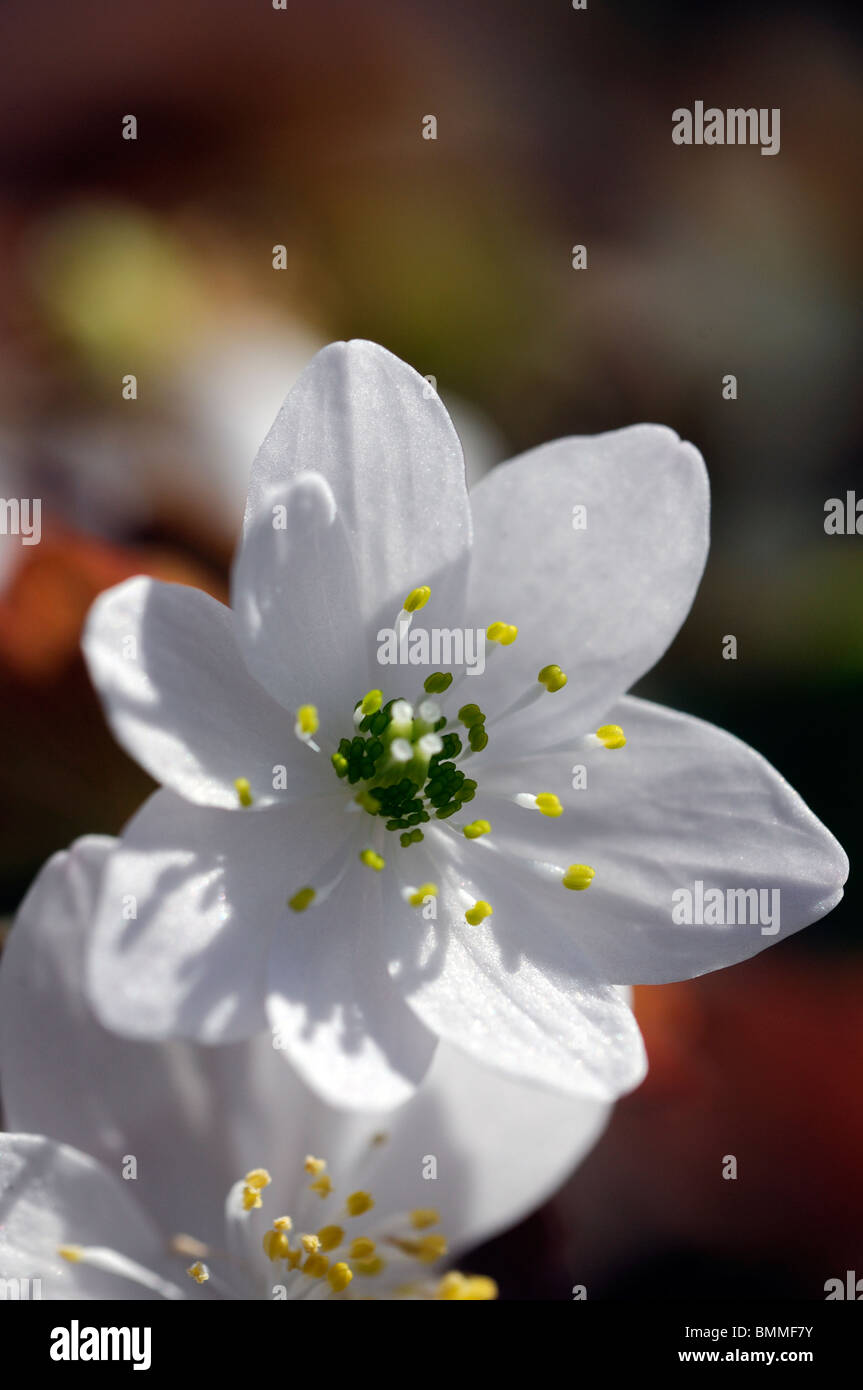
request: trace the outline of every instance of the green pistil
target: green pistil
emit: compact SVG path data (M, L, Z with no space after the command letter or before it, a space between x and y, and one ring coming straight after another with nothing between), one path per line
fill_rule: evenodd
M384 817L387 830L398 832L403 848L423 840L422 826L432 818L448 819L476 796L477 783L458 768L455 760L465 748L461 736L453 730L443 733L447 718L405 718L406 702L391 700L378 709L371 709L358 721L353 738L342 738L331 760L337 776L358 789L354 799L368 814ZM477 705L466 705L459 712L471 749L484 748L488 740L484 727L485 716ZM438 672L424 683L427 693L439 693L450 685L452 677ZM441 750L429 756L420 744L422 737L440 732ZM392 745L397 738L411 745L412 755L407 761L393 756ZM355 710L378 703L376 690L355 706Z

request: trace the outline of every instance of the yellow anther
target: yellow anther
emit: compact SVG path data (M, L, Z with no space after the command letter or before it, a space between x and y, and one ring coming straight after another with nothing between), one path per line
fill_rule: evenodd
M359 856L360 860L364 865L377 871L382 871L385 867L385 859L372 849L368 848L360 852Z
M330 1195L332 1188L332 1183L329 1175L324 1173L309 1185L309 1191L314 1192L323 1199Z
M421 885L412 893L408 896L408 903L413 907L422 907L427 898L436 898L438 894L437 886L433 883L426 883Z
M403 607L406 612L412 613L424 607L430 598L431 590L429 586L421 586L412 590L405 599Z
M380 809L380 802L367 790L363 790L356 794L354 800L358 804L372 815L376 815Z
M442 1234L430 1234L422 1237L416 1243L417 1247L416 1256L422 1263L433 1263L447 1253L447 1240Z
M319 718L317 708L313 705L309 704L300 706L297 711L296 726L299 732L304 736L312 737L319 729Z
M491 824L486 820L482 819L478 819L463 827L463 833L466 838L473 840L491 832Z
M544 815L553 818L559 817L563 812L563 807L560 801L556 795L549 793L541 793L536 796L535 800L536 808Z
M327 1271L327 1280L331 1288L335 1292L341 1292L349 1285L353 1278L353 1273L349 1265L344 1262L338 1262Z
M65 1260L71 1263L77 1263L81 1262L84 1256L84 1249L79 1245L63 1245L58 1247L57 1253Z
M324 1252L327 1253L341 1245L344 1239L344 1229L337 1225L329 1225L320 1229L317 1234L320 1249Z
M307 1155L304 1161L304 1166L305 1170L309 1175L316 1176L324 1172L327 1166L326 1160L309 1155Z
M314 902L316 895L316 890L310 886L306 886L301 889L290 898L288 900L288 905L291 910L298 913L304 911Z
M321 1243L319 1237L315 1234L305 1234L300 1236L300 1243L304 1251L308 1254L316 1254L320 1249Z
M249 781L245 778L237 778L234 783L241 806L248 807L254 804Z
M558 665L551 664L542 668L538 674L537 679L539 683L545 686L546 690L552 693L562 689L567 683L568 678Z
M322 1278L327 1272L329 1268L329 1261L326 1256L318 1253L312 1253L307 1258L305 1262L302 1266L302 1272L311 1278L316 1279Z
M274 1228L265 1232L261 1242L264 1252L271 1261L288 1258L292 1254L289 1235L286 1230L279 1228Z
M486 636L488 640L498 643L503 646L511 645L515 641L518 634L518 627L514 625L508 624L501 622L494 622L487 627Z
M626 738L623 729L618 725L609 724L601 726L596 732L596 736L603 744L607 750L622 748L626 743Z
M466 1276L457 1271L450 1271L441 1278L436 1291L436 1298L441 1300L456 1301L489 1301L498 1298L498 1288L494 1280L484 1276Z
M263 1204L260 1194L261 1190L270 1184L271 1180L270 1174L264 1169L255 1169L246 1174L242 1197L243 1210L248 1211L261 1208Z
M562 883L565 888L577 891L582 891L588 888L595 876L595 871L591 866L580 864L574 864L569 866L562 878Z
M482 921L493 913L493 908L489 903L483 900L477 900L472 908L468 909L465 913L465 918L468 923L474 926L479 925Z
M366 693L360 705L360 710L363 716L374 714L381 708L383 701L383 695L381 690L377 689L373 689Z
M351 1217L356 1217L365 1213L371 1209L374 1205L373 1197L366 1191L359 1190L347 1196L346 1205L348 1213Z
M355 1262L355 1272L360 1275L367 1277L375 1276L381 1273L385 1268L385 1261L377 1256L370 1257L372 1258L359 1260Z
M197 1261L190 1266L185 1271L187 1275L200 1285L208 1281L210 1277L210 1272L205 1263Z
M375 1242L366 1237L359 1237L352 1241L349 1250L349 1255L351 1260L369 1260L375 1253L376 1247Z
M437 1210L433 1209L414 1209L410 1214L411 1225L416 1229L421 1230L437 1224L440 1218Z
M293 1220L288 1216L283 1216L273 1220L273 1229L281 1231L291 1231L293 1228Z

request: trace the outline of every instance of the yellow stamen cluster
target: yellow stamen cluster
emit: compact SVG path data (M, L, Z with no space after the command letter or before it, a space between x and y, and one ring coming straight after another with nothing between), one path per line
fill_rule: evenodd
M595 876L595 871L591 866L580 864L573 864L568 867L562 878L562 883L565 888L576 891L583 891L589 887Z
M604 746L608 750L623 748L627 741L622 728L618 725L609 724L602 726L596 730L596 736Z
M518 634L517 626L501 622L493 622L486 630L486 636L489 641L495 642L503 646L511 645L515 641Z
M553 693L560 690L567 684L568 678L557 664L548 664L540 670L537 677L538 682L545 687L548 692Z
M465 918L468 923L473 926L479 925L482 921L493 914L493 908L487 901L481 900L477 900L472 908L468 909L465 913Z

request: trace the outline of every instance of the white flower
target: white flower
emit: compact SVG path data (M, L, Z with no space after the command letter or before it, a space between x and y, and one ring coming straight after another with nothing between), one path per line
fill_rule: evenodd
M114 841L90 836L48 862L24 902L0 963L0 1080L7 1127L20 1132L0 1135L0 1279L41 1280L42 1298L232 1297L392 1297L407 1284L411 1297L480 1298L494 1293L488 1281L466 1282L443 1272L452 1258L526 1214L560 1184L601 1133L609 1107L543 1092L488 1071L444 1044L416 1096L393 1116L334 1111L311 1094L276 1055L267 1036L214 1049L176 1041L152 1045L120 1039L102 1029L86 1005L82 976L94 899Z
M292 389L253 466L245 528L233 571L233 612L194 590L135 578L100 597L87 624L84 652L117 738L163 786L133 820L106 876L89 963L89 991L104 1025L130 1036L228 1042L270 1027L285 1055L322 1096L338 1104L393 1106L408 1097L430 1064L439 1038L515 1076L575 1093L611 1098L637 1083L643 1072L642 1044L632 1016L613 985L678 980L737 962L821 916L839 901L848 863L840 847L782 778L743 743L699 721L621 694L659 658L689 612L708 546L708 483L700 454L669 430L652 425L550 443L492 471L467 498L460 447L445 410L423 379L380 347L355 341L323 350ZM405 629L414 618L425 630L491 631L485 674L461 674L451 688L426 666L378 664L381 632ZM754 924L681 926L672 919L673 894L700 882L705 890L780 890L780 938ZM366 739L362 757L340 741Z

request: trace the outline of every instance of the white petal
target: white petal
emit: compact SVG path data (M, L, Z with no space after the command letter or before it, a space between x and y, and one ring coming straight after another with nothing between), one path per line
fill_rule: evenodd
M377 1146L367 1180L379 1204L395 1211L427 1206L440 1210L440 1230L447 1236L451 1253L475 1244L517 1221L544 1201L564 1181L600 1137L611 1108L597 1098L560 1095L493 1070L448 1043L440 1043L426 1079L414 1098L386 1122L382 1119L377 1129L387 1134L386 1141Z
M562 439L533 450L492 471L471 494L475 529L469 588L471 621L481 627L498 620L519 626L516 643L497 653L482 683L482 708L491 716L537 685L537 671L554 662L566 672L569 684L517 719L520 748L541 746L543 721L552 715L583 731L661 657L689 611L707 555L709 495L706 471L699 452L665 427L640 425L593 437ZM573 530L573 507L586 506L586 530ZM489 760L498 757L503 746L501 730L489 740ZM479 682L469 698L479 698Z
M155 794L132 821L108 864L100 896L88 967L88 989L95 1012L104 1025L125 1036L155 1038L182 1036L209 1044L238 1040L266 1028L264 1005L267 956L273 934L287 929L293 916L286 901L309 878L310 870L352 830L353 818L344 817L342 797L324 798L297 806L244 814L194 807L165 791Z
M294 717L275 702L250 675L237 645L231 611L198 589L137 577L105 592L93 603L82 644L93 681L102 698L113 732L129 753L156 779L188 799L204 805L238 808L237 778L249 781L256 805L274 804L325 791L328 767L294 737ZM274 790L275 768L285 767L287 790Z
M234 565L232 602L237 621L237 636L250 670L272 696L290 710L314 703L324 726L333 740L354 732L350 721L355 701L377 684L372 671L372 652L361 622L359 593L349 540L328 483L321 475L309 473L271 488L250 524Z
M109 1172L83 1153L40 1136L0 1133L0 1278L40 1279L42 1299L146 1299L150 1295L141 1286L78 1263L70 1263L56 1253L60 1245L106 1246L115 1248L158 1273L166 1266L163 1237L135 1202L134 1185Z
M633 1015L613 986L602 982L577 942L542 924L521 876L502 861L454 838L448 846L411 847L411 872L438 884L437 920L424 922L391 891L387 905L391 972L412 1008L430 1029L484 1063L519 1078L574 1095L609 1101L636 1085L644 1074L643 1046ZM495 913L477 926L468 925L464 912L478 900L490 901Z
M436 1040L414 1018L388 977L384 949L380 936L380 896L376 872L356 863L327 900L298 915L274 938L270 960L268 1010L270 1022L287 1058L307 1083L328 1103L354 1109L388 1109L408 1100L430 1064Z
M265 504L269 488L310 470L321 473L330 485L352 542L361 609L373 628L392 625L407 593L417 586L430 585L433 598L422 614L435 624L449 627L461 612L471 528L461 447L445 408L427 382L403 362L376 344L358 340L332 344L317 355L291 390L253 465L246 516L246 533Z
M840 901L849 863L841 847L784 779L762 757L738 739L702 721L628 696L608 712L607 722L622 725L628 741L624 749L546 753L490 770L482 782L483 807L510 868L520 859L528 879L530 858L590 864L597 874L586 892L534 887L539 912L572 933L602 978L628 983L658 983L689 978L742 961L825 915ZM695 907L696 882L722 894L723 918L731 902L738 917L738 899L726 897L729 890L756 890L766 914L751 921L756 899L750 900L744 922L687 925L673 921L674 893L686 889ZM554 820L518 809L500 795L514 784L557 793L564 805L564 815ZM572 791L569 774L576 763L587 767L587 787ZM769 921L778 906L779 923Z

